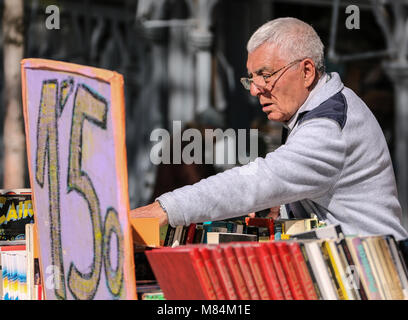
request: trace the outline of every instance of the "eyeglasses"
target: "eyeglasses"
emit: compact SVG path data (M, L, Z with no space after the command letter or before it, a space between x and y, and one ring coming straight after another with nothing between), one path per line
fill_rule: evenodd
M302 61L304 58L302 59L298 59L294 61L293 61L279 69L269 74L264 74L255 76L254 78L250 78L246 77L240 78L240 81L246 90L250 90L251 85L252 83L256 86L261 89L265 88L271 81L274 75L278 73L280 71L286 68L288 69L297 63ZM264 83L262 84L258 84L254 81L259 77L262 78ZM279 78L275 81L276 84L276 82Z

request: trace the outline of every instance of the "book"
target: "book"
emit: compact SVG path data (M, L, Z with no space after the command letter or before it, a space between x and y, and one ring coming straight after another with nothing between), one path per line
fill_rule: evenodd
M404 300L404 295L402 290L401 283L399 279L395 264L393 262L390 250L387 242L382 236L377 238L377 242L380 248L382 255L384 259L384 268L388 284L388 290L390 291L390 295L392 300Z
M285 298L280 284L278 278L269 250L266 244L262 243L252 245L254 246L255 253L258 258L266 284L268 289L269 295L272 300L284 300Z
M344 238L339 240L338 245L339 253L344 254L343 257L345 259L346 265L345 263L346 268L345 268L347 279L347 283L352 289L356 299L361 300L368 300L368 297L362 284L362 281L357 269L356 264L351 254L347 243Z
M215 295L214 291L209 283L209 278L203 270L207 269L203 265L203 261L199 259L200 255L199 256L193 246L180 246L175 248L165 247L146 251L146 256L150 264L156 278L164 295L167 300L202 300L215 299Z
M207 232L207 244L216 244L229 242L233 242L244 241L244 242L251 241L257 241L257 236L252 234L231 233L221 232Z
M369 300L381 300L381 296L379 292L378 286L373 276L372 269L369 263L363 246L359 237L347 237L346 241L350 250L351 255L353 256L353 260L356 264L359 275L360 275L363 286Z
M313 285L314 289L318 299L319 300L323 299L320 289L315 276L308 256L303 242L299 241L298 244L304 260L310 275Z
M290 289L289 284L284 271L282 263L279 257L279 254L274 242L263 243L269 250L270 255L278 278L285 300L292 300L294 299Z
M279 254L279 258L282 264L283 270L289 285L292 295L295 300L305 300L305 296L302 289L300 280L296 272L295 265L294 261L288 247L288 243L281 241L283 242L275 242L274 244Z
M220 279L226 295L226 299L231 300L238 300L238 295L231 277L230 272L227 265L226 259L222 250L220 247L212 247L208 249L210 249L214 263L216 267Z
M200 246L199 251L201 255L208 274L216 295L218 301L219 300L226 300L227 298L227 294L222 284L222 280L219 275L216 268L215 264L212 259L210 251L211 250L207 247L201 247Z
M343 238L344 234L340 225L338 224L334 224L332 225L328 225L324 227L313 229L309 231L298 233L291 235L291 239L299 239L297 240L306 239L332 239Z
M258 238L260 235L263 241L265 241L264 236L266 233L263 229L264 228L266 228L269 232L269 240L274 240L274 220L271 218L250 217L246 217L245 220L245 224L248 226L258 227ZM259 229L262 228L262 233L261 235L259 234Z
M295 242L288 242L287 245L290 253L294 262L295 270L301 285L302 290L306 300L318 300L318 299L310 273L303 256L299 243Z
M385 238L388 243L394 263L397 269L400 283L401 283L402 288L405 299L408 299L408 274L397 246L397 243L395 239L392 235L386 235Z
M251 298L250 294L247 287L245 280L243 276L236 256L232 246L223 246L222 249L224 253L225 257L231 273L231 277L233 281L238 294L240 300L250 300Z
M333 285L325 262L321 250L321 240L319 241L304 241L304 245L314 274L318 283L322 296L324 300L338 300L336 289Z
M260 297L254 280L252 274L250 267L248 262L242 245L240 244L235 243L233 246L234 251L237 258L240 269L243 276L252 300L260 300Z
M34 217L31 196L31 189L0 189L0 241L15 240L25 240L25 224L34 222Z
M331 280L336 290L338 298L341 300L348 300L348 297L342 281L342 278L339 271L337 263L333 256L334 256L335 252L332 252L329 244L327 240L321 241L321 249L324 260L326 263L327 269Z
M190 244L194 243L194 238L196 230L196 226L198 226L194 223L191 223L188 227L186 239L185 244Z
M266 283L264 280L264 276L263 276L261 267L252 244L244 244L243 246L248 262L254 281L259 293L260 299L265 300L269 300L270 298Z

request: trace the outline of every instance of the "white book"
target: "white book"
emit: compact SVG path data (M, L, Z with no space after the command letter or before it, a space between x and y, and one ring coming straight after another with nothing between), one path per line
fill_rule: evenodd
M322 254L319 244L320 245L321 241L305 241L304 243L307 255L308 255L311 266L317 282L322 294L324 300L338 300L338 296L329 275L325 261L324 262Z

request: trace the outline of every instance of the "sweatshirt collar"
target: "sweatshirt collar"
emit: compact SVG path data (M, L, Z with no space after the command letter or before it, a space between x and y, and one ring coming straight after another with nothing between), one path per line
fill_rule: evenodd
M315 108L335 94L342 90L344 86L342 82L338 73L334 72L329 74L325 73L318 81L315 87L312 89L304 103L300 107L297 111L292 117L292 118L283 124L287 129L292 130L297 122L300 113L311 110Z

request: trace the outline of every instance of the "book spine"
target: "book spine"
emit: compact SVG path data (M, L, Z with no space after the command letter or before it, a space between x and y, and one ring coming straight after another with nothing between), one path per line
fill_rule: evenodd
M322 252L330 273L331 275L332 281L335 287L340 300L348 300L348 296L342 281L340 273L332 252L328 242L324 241L322 244Z
M198 248L193 248L191 252L190 253L192 258L193 264L197 273L200 283L205 293L208 300L216 300L217 298L210 279L208 274L203 260Z
M385 239L381 237L380 239L379 237L379 243L381 250L382 248L383 255L385 259L386 269L388 270L388 274L390 278L389 289L393 300L403 300L404 296L402 288L395 265L392 260L391 252Z
M189 225L187 233L186 242L185 242L186 244L190 244L194 242L194 237L196 230L196 225L197 224L193 223Z
M231 278L225 261L221 250L219 247L217 247L211 250L211 251L213 255L213 260L214 260L223 285L228 299L231 300L237 300L238 298Z
M304 294L307 300L318 300L318 297L315 291L313 282L308 269L299 245L296 241L291 243L288 243L288 247L291 254L293 258L296 271L301 283Z
M239 246L234 246L234 250L240 267L241 271L246 283L252 300L260 300L260 296L259 295L248 263L243 247Z
M244 247L244 250L247 256L248 262L259 293L262 300L270 300L270 297L268 292L267 287L263 278L260 265L257 258L253 247L249 245Z
M231 271L232 277L234 281L238 293L241 300L250 300L251 298L243 276L240 269L237 259L231 246L230 246L222 248L226 257L227 263Z
M272 300L284 300L285 298L282 291L279 281L276 274L270 254L268 248L264 243L259 246L254 248L259 258L261 267L262 267L265 278L270 295Z
M295 300L304 300L305 298L304 294L303 294L300 282L296 274L294 263L291 256L288 248L286 242L276 242L275 245L278 251L280 260L281 260L283 269L290 288L292 294Z
M311 265L310 262L310 261L303 243L299 242L299 247L306 265L313 284L314 289L317 296L318 300L321 300L322 299L322 295L318 284Z
M275 268L282 290L283 293L286 300L293 300L293 296L290 289L288 282L285 275L281 261L280 261L278 252L275 246L275 242L270 242L266 244L269 250L273 264Z
M362 276L366 282L367 288L369 295L370 299L379 300L381 299L377 285L373 276L371 268L368 262L368 260L362 244L360 239L356 237L351 240L351 242L354 248L357 259L361 270Z
M226 297L224 292L219 278L218 277L216 269L214 265L213 264L210 253L208 248L204 247L203 247L199 249L199 250L202 255L209 277L210 278L215 292L218 300L226 300Z
M341 244L343 250L348 264L350 268L353 267L355 267L355 263L350 252L348 245L345 239L342 239L340 242L340 246ZM357 290L361 300L368 300L368 297L366 293L360 277L358 279L358 284L354 284L357 285ZM348 270L351 271L351 270L352 269Z
M165 242L164 240L164 246L171 246L174 236L175 230L175 228L169 225L167 230Z

